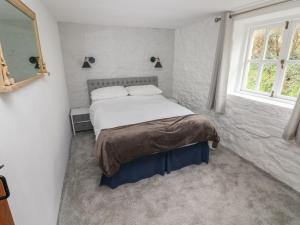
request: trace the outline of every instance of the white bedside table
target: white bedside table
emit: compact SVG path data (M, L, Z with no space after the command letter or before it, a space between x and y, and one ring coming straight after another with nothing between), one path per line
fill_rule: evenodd
M74 108L70 110L70 115L72 126L73 133L75 136L76 132L83 131L92 130L93 128L92 123L91 125L90 117L89 108Z

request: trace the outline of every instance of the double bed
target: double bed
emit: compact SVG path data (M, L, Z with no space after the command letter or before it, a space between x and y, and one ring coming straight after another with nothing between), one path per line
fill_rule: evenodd
M159 94L155 95L137 96L126 96L115 98L103 99L99 101L91 101L90 112L91 121L93 125L96 139L95 153L101 169L103 173L100 184L115 188L122 184L136 182L142 179L158 174L162 175L189 165L194 164L208 163L209 157L209 150L208 141L213 141L213 145L217 145L219 138L212 124L205 118L196 114L184 107L171 101ZM106 79L88 80L89 93L96 89L104 87L115 86L157 85L157 77L138 77L134 78L126 78Z

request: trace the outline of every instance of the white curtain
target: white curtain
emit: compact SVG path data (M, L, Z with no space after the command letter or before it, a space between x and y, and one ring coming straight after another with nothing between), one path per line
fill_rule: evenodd
M300 95L299 95L295 106L290 119L286 127L285 128L283 135L283 138L287 140L291 140L295 139L295 140L299 145L300 143Z
M221 25L219 33L217 48L215 58L214 68L212 76L208 102L208 107L210 110L214 110L219 113L224 113L225 109L227 94L227 87L230 65L232 43L233 21L230 17L230 12L225 12L223 16L221 21Z

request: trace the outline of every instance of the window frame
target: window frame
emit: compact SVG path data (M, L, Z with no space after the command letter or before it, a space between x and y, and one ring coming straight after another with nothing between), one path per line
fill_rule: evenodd
M258 23L253 23L248 25L247 33L246 33L242 47L243 57L241 68L241 72L242 76L237 83L236 89L238 93L244 94L261 98L266 98L278 101L285 102L289 102L294 104L298 97L294 97L281 95L282 87L284 82L284 78L289 64L296 64L300 65L300 60L290 60L289 56L292 49L292 43L295 31L297 26L300 25L300 21L299 17L296 18L283 18L270 21L266 21ZM283 26L283 42L280 53L278 59L264 59L267 50L267 46L270 33L268 32L273 28L278 27ZM266 64L276 64L276 74L275 76L272 90L274 90L273 96L269 93L259 91L260 81L261 80L263 67ZM265 37L262 51L261 55L259 59L251 59L251 56L253 44L253 35L255 31L261 29L265 29ZM247 82L248 72L248 68L251 62L253 63L257 63L258 67L258 75L256 81L256 90L250 90L246 88ZM281 59L285 60L283 69L281 67ZM287 30L285 27L287 22L289 22Z
M299 26L300 28L300 19L296 19L289 22L289 27L290 31L286 34L288 42L286 44L286 49L287 53L286 54L286 58L284 58L285 61L283 75L281 78L280 83L279 82L280 87L278 95L280 98L287 99L295 101L297 100L297 97L292 97L281 95L280 90L281 92L284 81L285 74L289 64L295 64L300 65L300 60L293 60L289 59L290 54L292 50L292 44L294 36L295 30L296 32L296 27ZM289 46L288 44L289 42Z

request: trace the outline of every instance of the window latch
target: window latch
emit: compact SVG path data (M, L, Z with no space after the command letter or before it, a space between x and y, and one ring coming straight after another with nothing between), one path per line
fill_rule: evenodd
M284 68L285 60L283 59L280 61L281 65L282 70Z
M289 27L289 21L286 21L285 26L286 31Z
M273 89L270 96L270 97L274 97L274 93L275 93Z

